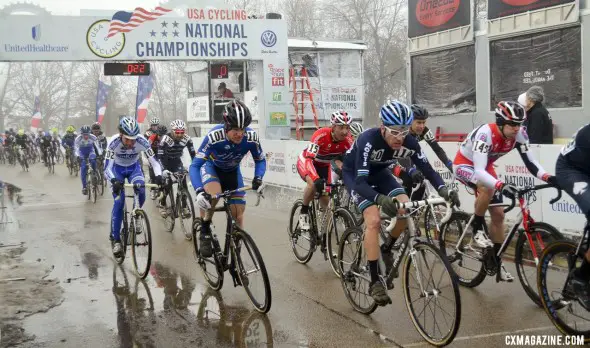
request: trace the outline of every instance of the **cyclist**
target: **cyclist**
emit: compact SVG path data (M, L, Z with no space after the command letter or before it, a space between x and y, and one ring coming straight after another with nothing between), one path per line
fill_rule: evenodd
M167 134L167 127L163 125L159 125L157 130L151 134L148 140L152 149L156 155L156 157L159 161L158 150L159 144L163 136ZM155 188L150 188L150 199L155 200L158 192ZM155 176L152 168L149 164L149 173L150 181L153 182L152 178L156 177Z
M101 124L97 122L95 122L91 127L92 134L98 139L98 144L102 152L106 151L107 145L107 139L101 129Z
M162 136L158 149L158 158L162 165L164 178L172 173L175 173L184 170L182 159L185 147L190 154L191 160L195 158L195 151L192 140L186 133L186 125L184 121L180 120L173 120L170 125L171 131L169 134ZM165 197L162 197L160 204L160 211L163 216L167 214ZM185 218L190 217L190 211L183 200L182 214ZM182 183L186 186L186 180Z
M42 160L45 164L45 166L49 167L49 153L48 151L53 144L53 139L52 135L48 132L45 132L43 136L39 139L39 146L41 150L42 156Z
M157 158L159 142L149 141L150 138L154 135L158 135L160 126L160 121L158 117L154 117L150 119L150 128L144 133L144 137L150 142L151 148ZM148 168L150 183L154 183L155 178L153 168L148 163ZM156 198L157 192L153 187L150 191L150 197L152 200Z
M356 139L364 130L364 128L361 123L357 122L354 122L350 124L350 132L353 138Z
M379 267L378 262L380 251L384 253L383 258L389 271L393 262L391 248L406 226L406 219L399 219L391 234L391 238L379 248L379 232L381 224L380 213L376 205L380 205L384 213L390 216L397 216L396 200L402 203L410 201L403 189L391 174L390 166L398 159L410 157L416 165L425 175L437 190L441 197L458 204L457 192L448 190L438 173L431 167L416 138L408 135L413 118L411 107L397 101L389 101L381 107L380 114L381 126L364 131L344 157L344 163L342 171L344 184L363 215L366 227L364 245L367 252L371 281L369 292L377 304L385 305L391 301L384 286L379 280Z
M160 122L159 118L155 117L154 117L150 119L150 128L144 133L144 137L147 139L149 139L153 133L158 133L158 131L160 126ZM154 148L151 149L155 151L157 150L152 149Z
M590 123L579 129L574 135L572 140L562 149L556 163L556 176L559 186L569 194L576 202L587 218L585 229L586 234L590 226ZM567 289L574 293L578 298L585 309L590 310L590 248L585 251L585 256L580 267L574 270L567 285Z
M201 209L201 216L204 216L204 211L211 209L218 202L212 201L211 196L227 190L233 190L243 187L243 180L240 169L240 162L249 151L252 155L255 166L252 188L257 191L262 184L262 179L266 170L266 159L258 139L258 135L255 131L248 127L252 119L250 111L244 103L238 100L233 100L225 106L223 114L223 123L212 128L204 138L189 169L190 178L197 195L197 206ZM202 220L200 242L200 252L203 257L212 257L212 247L210 225L211 221ZM231 211L239 226L243 226L243 216L245 209L245 192L235 192L231 198Z
M85 125L80 128L80 135L75 139L74 146L74 152L78 162L80 165L80 175L82 183L82 194L87 196L87 173L86 160L89 160L93 170L96 171L96 157L101 155L102 152L100 148L95 146L98 142L98 140L91 132L90 126ZM94 152L97 147L98 152Z
M353 140L349 130L352 119L345 111L335 111L330 118L331 127L323 127L314 132L307 147L299 156L297 163L297 169L300 176L307 184L303 196L303 202L299 217L299 226L304 230L309 230L310 226L309 211L309 204L314 198L316 192L321 193L325 188L325 183L332 183L332 172L330 162L334 160L336 168L342 169L342 158L345 152L352 147ZM329 202L329 197L323 195L320 199L320 205L322 209L326 208Z
M66 151L66 165L70 167L70 159L72 151L74 147L75 139L76 139L75 130L74 126L71 125L66 128L66 133L62 138L62 142L61 140L62 145Z
M413 136L419 141L425 141L435 153L439 159L447 168L452 173L453 171L452 162L436 140L432 132L426 125L429 114L427 109L418 105L414 104L411 107L414 117L411 125L409 134ZM411 194L410 200L421 200L424 194L425 186L421 186L412 194L412 188L414 184L420 184L424 178L423 174L415 168L410 159L401 159L393 169L394 175L402 180L407 194Z
M17 148L17 157L20 163L24 160L24 156L27 156L27 148L29 141L29 137L25 133L23 129L19 129L17 135L15 136L14 143ZM29 167L28 164L28 160L26 164L26 169L30 168Z
M502 193L511 199L518 190L513 186L498 180L494 167L494 161L516 148L530 173L542 180L556 185L556 179L545 171L537 161L529 150L529 141L528 136L522 124L526 119L526 112L520 103L509 101L500 101L495 110L496 122L482 125L470 132L462 143L457 153L453 164L456 177L463 183L476 190L475 213L472 225L475 244L482 248L493 247L494 255L499 250L503 241L505 232L503 207L498 206L490 207L491 223L490 229L491 241L483 229L485 211L487 210L490 203L502 203ZM515 279L505 268L498 259L501 280L511 282Z
M139 156L142 151L147 155L149 161L153 167L156 175L155 180L157 184L161 184L161 168L147 140L140 133L139 127L134 117L121 117L119 124L119 133L110 138L109 143L105 157L105 168L104 173L107 179L110 181L114 202L111 219L111 228L110 239L113 243L113 247L112 251L115 256L120 256L122 252L122 248L120 240L120 233L123 217L124 197L120 197L119 194L124 188L124 182L126 178L129 183L136 184L144 184L144 178L141 168ZM142 207L145 201L145 188L138 189L140 207Z

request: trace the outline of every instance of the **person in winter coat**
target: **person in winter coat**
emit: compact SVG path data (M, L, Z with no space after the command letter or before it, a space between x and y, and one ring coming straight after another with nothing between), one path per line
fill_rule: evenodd
M532 86L524 93L519 96L518 101L520 104L524 106L527 112L527 119L524 124L531 144L553 144L553 126L551 118L548 111L543 104L544 98L544 92L542 87L538 86Z

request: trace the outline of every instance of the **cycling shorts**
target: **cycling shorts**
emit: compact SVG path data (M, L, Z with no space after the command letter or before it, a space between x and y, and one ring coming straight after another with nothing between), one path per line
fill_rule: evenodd
M206 161L202 166L200 170L203 186L211 182L218 182L221 186L222 191L233 190L244 187L243 178L241 174L240 167L230 171L222 171L214 165L212 161ZM246 193L242 191L233 194L230 198L230 204L246 204L245 197Z
M465 185L473 189L477 198L477 180L473 164L456 164L457 160L453 165L453 170L458 180ZM501 192L496 190L490 201L490 204L499 204L503 203L503 196ZM489 163L487 167L486 166L486 171L495 178L497 179L498 177L495 171L493 163Z

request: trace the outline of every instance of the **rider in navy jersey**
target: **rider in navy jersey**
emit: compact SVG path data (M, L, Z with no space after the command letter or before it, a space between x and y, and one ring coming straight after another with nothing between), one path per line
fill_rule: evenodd
M251 189L256 190L261 186L266 169L266 159L259 142L257 133L248 127L252 119L249 109L240 101L234 100L226 105L223 116L224 123L215 127L205 136L189 169L190 178L197 195L197 204L201 211L201 216L204 217L206 211L215 206L216 201L212 200L212 196L227 190L233 190L244 187L243 180L240 170L240 162L249 151L252 155L255 165L255 171ZM202 257L211 257L213 253L212 248L210 225L211 221L202 219L200 238L200 253ZM245 192L235 192L230 200L231 210L239 226L243 226L243 216L245 209Z
M590 123L577 131L573 138L561 151L556 163L556 176L558 185L570 195L576 202L585 215L587 220L585 233L590 226ZM585 257L580 267L574 270L567 287L571 292L575 293L582 304L588 310L590 310L590 249L587 243L585 246Z
M391 302L384 285L379 280L378 262L380 250L388 273L393 263L393 256L391 252L391 248L407 224L405 219L399 219L391 233L391 238L379 248L378 235L381 223L380 214L376 204L380 205L384 213L390 216L397 216L396 200L401 203L410 201L403 189L392 175L390 167L399 159L410 158L423 173L438 191L441 196L458 204L458 197L456 192L448 190L441 178L428 162L415 137L409 136L409 126L412 122L413 116L412 110L405 104L395 101L391 101L382 106L380 114L382 125L378 128L368 129L361 134L344 158L342 171L344 184L363 215L366 227L364 242L371 276L371 283L369 292L377 304L384 305Z

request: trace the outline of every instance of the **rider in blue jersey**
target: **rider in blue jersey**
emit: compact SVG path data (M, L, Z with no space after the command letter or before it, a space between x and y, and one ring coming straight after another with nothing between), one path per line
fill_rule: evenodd
M393 263L392 247L407 224L405 219L399 219L391 233L391 238L379 248L378 236L381 223L379 210L376 204L380 205L384 213L390 216L396 216L398 212L395 201L402 203L408 202L409 199L404 190L392 175L390 167L399 159L411 158L413 162L438 191L441 197L458 203L458 197L456 192L448 190L438 173L432 168L420 147L416 138L408 135L413 118L412 110L405 104L395 101L391 101L382 106L379 116L383 124L379 127L366 130L357 138L353 146L344 157L342 173L344 184L355 202L363 213L366 229L364 240L371 277L371 283L369 292L377 304L385 305L391 302L384 285L379 280L378 259L381 250L388 273Z
M155 183L161 186L162 180L161 173L161 168L149 143L143 136L139 134L139 127L135 119L131 117L122 117L119 123L119 134L112 136L109 141L105 158L105 168L104 173L106 178L110 181L114 202L112 213L111 228L110 238L113 246L113 255L120 256L123 251L120 240L120 233L123 216L123 210L125 197L124 190L124 183L125 179L132 184L144 184L145 182L143 174L139 160L141 151L145 153L156 174ZM145 201L145 188L139 188L139 202L141 208Z
M197 204L201 210L201 216L204 217L205 210L211 209L218 202L212 201L211 196L229 190L234 190L244 186L240 168L240 162L247 153L251 153L255 163L255 172L251 187L256 191L261 185L266 169L266 159L260 145L257 133L247 126L251 123L251 115L249 109L240 101L234 100L226 105L223 116L224 124L214 127L204 138L190 167L189 172L192 184L196 191L197 197ZM211 241L210 221L202 221L200 240L200 252L202 257L211 257L213 253ZM237 192L231 197L232 211L239 226L243 226L243 216L245 208L245 192Z
M97 149L98 153L95 152L95 144L98 144L98 139L94 135L90 134L91 130L90 126L85 125L80 128L81 134L76 138L74 143L75 155L80 165L80 174L82 182L82 194L87 196L87 177L86 158L90 161L93 170L96 170L96 156L101 155L102 151Z

